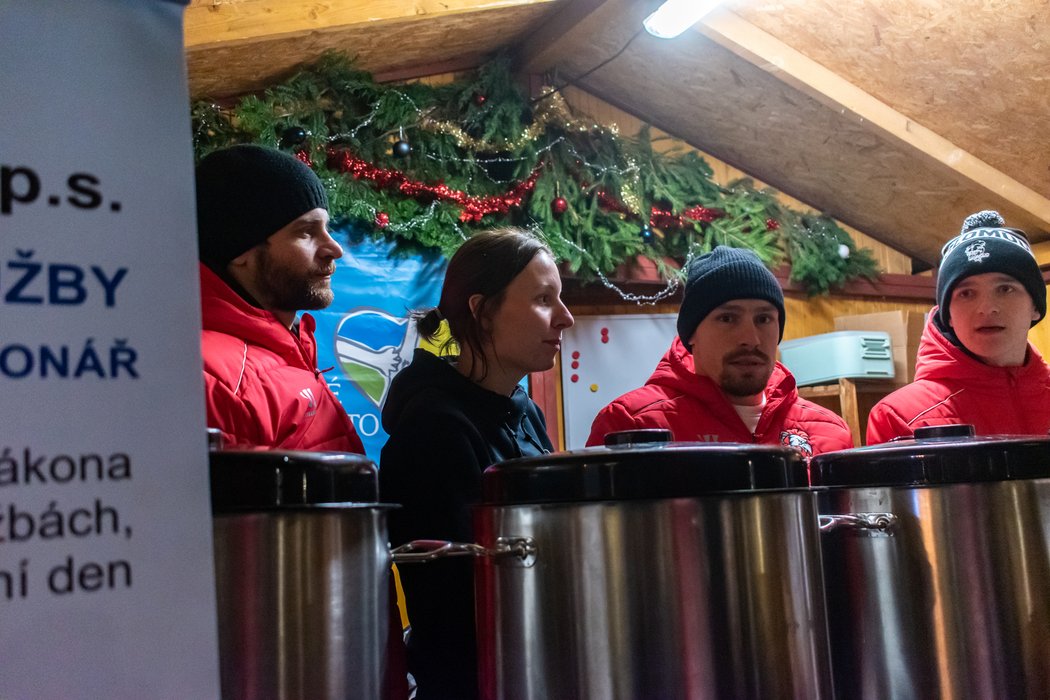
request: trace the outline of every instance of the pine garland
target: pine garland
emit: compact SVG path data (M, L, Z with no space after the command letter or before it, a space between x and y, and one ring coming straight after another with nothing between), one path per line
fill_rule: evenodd
M664 260L684 261L721 243L751 249L768 265L790 262L792 279L813 293L824 293L854 278L877 275L875 260L828 216L801 213L780 204L771 190L759 190L747 179L721 186L713 181L711 167L695 152L679 146L663 153L654 150L648 129L633 138L621 136L615 127L598 124L572 114L559 93L548 88L530 102L510 75L508 60L496 59L479 68L473 80L434 86L420 83L381 85L343 56L331 53L285 82L226 107L202 100L192 106L196 156L237 143L256 143L288 149L316 168L328 191L332 218L368 228L377 237L392 237L404 246L437 249L448 256L475 231L507 224L529 227L544 237L560 261L585 278L606 278L614 269L640 255L653 259L672 283L681 273Z

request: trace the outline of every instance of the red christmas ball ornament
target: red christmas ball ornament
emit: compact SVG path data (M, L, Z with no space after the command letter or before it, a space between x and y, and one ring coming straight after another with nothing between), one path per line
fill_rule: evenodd
M562 197L557 197L552 201L551 206L552 213L559 216L565 213L568 208L568 203L566 199Z
M487 101L487 96L483 94L478 93L473 96L474 104L480 107L484 105Z
M774 231L780 229L780 222L772 218L768 218L765 222L766 229L769 231Z
M384 228L388 226L390 222L389 215L384 212L378 212L375 217L375 225L379 228Z

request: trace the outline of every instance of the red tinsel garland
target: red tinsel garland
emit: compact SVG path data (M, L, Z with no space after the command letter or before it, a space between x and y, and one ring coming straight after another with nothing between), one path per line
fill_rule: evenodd
M630 211L624 203L614 198L603 190L597 190L597 197L599 205L605 210L619 213L630 216L633 216L634 213ZM588 185L584 183L582 185L585 189Z
M651 207L649 222L650 227L662 229L675 228L681 229L688 225L686 220L698 221L708 223L726 215L724 211L696 205L685 210L679 216L668 210L662 210L655 206ZM634 214L623 203L611 196L603 190L599 190L597 194L599 205L607 210L624 214L629 216Z
M507 214L511 207L521 206L526 195L534 189L542 163L523 181L516 184L501 195L473 196L440 183L433 185L411 180L401 171L377 167L344 150L330 150L328 157L328 168L350 174L356 179L364 179L374 183L376 187L394 189L406 196L418 199L439 200L458 204L462 209L459 218L461 222L479 222L485 215L494 213Z
M683 211L681 215L675 215L672 211L662 210L655 206L651 208L650 226L663 229L670 228L683 228L687 225L686 220L698 221L708 223L726 215L722 210L706 208L697 204Z
M435 185L411 180L401 171L377 167L345 150L331 149L328 153L327 163L329 168L374 183L377 188L390 188L415 199L438 200L456 203L462 208L459 218L463 223L478 222L486 215L495 213L507 214L512 207L520 207L526 197L534 188L543 164L538 165L527 178L500 195L472 196L460 190L453 189L441 182ZM706 208L699 205L683 210L681 216L652 206L649 225L656 228L683 228L687 225L686 220L709 222L726 215L724 211ZM597 193L599 205L607 210L634 216L632 212L621 202L600 189ZM299 151L296 156L312 167L306 151Z

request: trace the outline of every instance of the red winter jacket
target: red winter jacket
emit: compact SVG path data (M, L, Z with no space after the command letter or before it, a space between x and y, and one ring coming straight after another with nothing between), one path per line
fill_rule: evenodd
M315 322L309 314L301 315L298 338L271 314L248 304L211 270L202 264L200 268L203 321L202 345L208 426L221 429L226 447L259 446L276 449L365 453L363 446L344 409L329 388L316 363ZM390 583L391 604L388 612L389 632L383 696L392 700L408 698L407 671L400 619L391 578Z
M935 307L929 314L918 349L914 382L893 392L878 403L868 415L867 444L883 443L900 436L910 437L917 427L953 424L972 424L977 435L1016 434L1046 435L1050 427L1050 369L1035 348L1029 344L1026 364L1016 367L995 367L980 362L947 339L933 321L938 311Z
M766 405L753 436L718 385L712 379L695 374L692 354L676 338L644 386L620 397L601 410L593 423L587 445L601 445L607 432L643 428L665 428L671 430L675 441L733 442L788 445L797 448L807 456L853 447L851 432L843 420L830 411L799 397L793 376L783 365L777 362L766 388Z
M259 446L278 449L364 453L364 449L345 411L331 391L316 364L315 323L311 316L304 314L300 321L298 338L271 314L248 304L209 268L200 264L203 323L202 346L208 426L221 429L226 446Z

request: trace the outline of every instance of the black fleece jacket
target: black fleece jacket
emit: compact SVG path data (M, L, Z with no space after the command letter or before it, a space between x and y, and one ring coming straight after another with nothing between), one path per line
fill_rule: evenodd
M424 350L416 350L412 363L395 377L382 411L383 427L390 437L382 451L379 474L381 500L403 505L390 513L390 535L393 546L414 539L435 539L472 542L471 506L480 501L482 472L492 464L512 458L542 454L552 450L542 413L520 386L508 397L489 391L462 376L448 360L439 358ZM473 563L468 557L399 567L412 629L408 647L409 667L418 684L417 700L444 698L462 700L477 697L477 665L474 624Z

